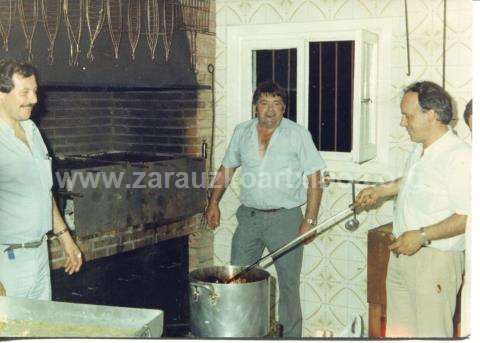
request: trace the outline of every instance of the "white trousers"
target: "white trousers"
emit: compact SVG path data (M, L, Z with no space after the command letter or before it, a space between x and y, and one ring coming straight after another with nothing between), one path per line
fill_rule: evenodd
M46 240L37 248L23 248L13 250L14 258L10 259L7 252L4 252L6 245L0 245L0 281L4 286L7 296L44 300L51 300L51 288L50 271L48 253L48 246Z
M386 337L453 338L453 319L456 303L456 297L462 282L462 275L464 268L464 252L442 251L432 248L422 248L412 256L401 255L397 258L392 252L389 260L386 284L387 298L387 318Z

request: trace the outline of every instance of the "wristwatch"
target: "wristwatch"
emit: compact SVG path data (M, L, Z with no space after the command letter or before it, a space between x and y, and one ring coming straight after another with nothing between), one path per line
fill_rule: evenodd
M423 243L422 241L422 246L427 246L431 244L431 240L429 240L423 227L421 227L419 231L420 231L422 237Z
M312 226L316 226L317 224L317 220L308 218L309 219L305 219L305 220L308 224Z

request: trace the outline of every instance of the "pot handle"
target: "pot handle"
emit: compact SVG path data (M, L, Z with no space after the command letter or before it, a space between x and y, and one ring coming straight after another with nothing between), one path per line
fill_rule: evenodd
M213 286L209 284L200 283L192 281L190 281L190 285L194 286L195 288L195 292L193 295L195 301L198 301L199 294L197 288L203 288L207 290L210 294L210 300L213 302L215 302L218 297L218 296L215 292Z
M207 290L211 293L213 294L214 292L213 286L209 284L200 283L192 281L190 281L190 284L196 287L198 287L203 288Z

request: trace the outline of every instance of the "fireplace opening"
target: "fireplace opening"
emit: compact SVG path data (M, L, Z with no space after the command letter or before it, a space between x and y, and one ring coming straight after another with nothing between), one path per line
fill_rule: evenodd
M188 236L182 236L177 238L161 241L156 244L98 259L87 261L78 273L70 276L61 269L52 270L52 300L100 305L160 309L164 311L164 337L184 336L188 330L188 263L189 259Z

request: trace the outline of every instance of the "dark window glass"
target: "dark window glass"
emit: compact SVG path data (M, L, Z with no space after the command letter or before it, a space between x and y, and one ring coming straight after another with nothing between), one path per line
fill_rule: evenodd
M317 148L322 151L350 152L352 147L353 81L354 41L343 41L341 42L311 42L309 48L310 59L309 74L309 128Z

